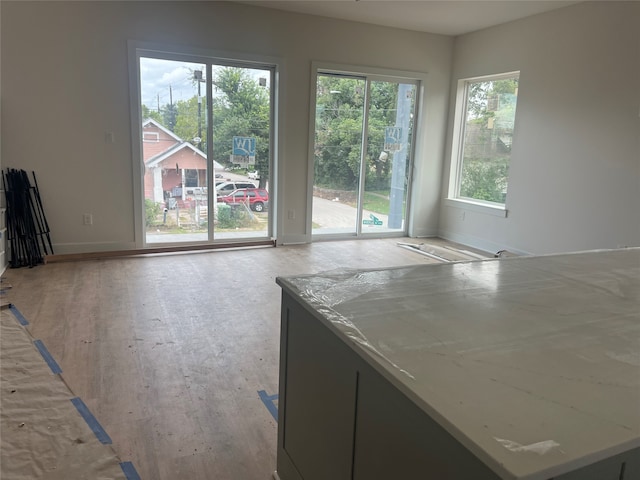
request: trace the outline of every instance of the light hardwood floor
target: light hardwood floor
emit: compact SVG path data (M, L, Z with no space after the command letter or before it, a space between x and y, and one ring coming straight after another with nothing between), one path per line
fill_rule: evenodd
M52 264L6 271L4 276L13 287L7 297L28 319L31 335L42 340L63 370L62 376L74 393L82 398L113 440L113 446L122 461L132 461L143 480L247 480L270 479L276 464L276 423L258 396L260 389L273 396L278 390L280 291L274 280L278 276L312 273L342 268L370 268L439 262L397 246L398 241L420 243L415 238L319 242L308 245L145 256Z

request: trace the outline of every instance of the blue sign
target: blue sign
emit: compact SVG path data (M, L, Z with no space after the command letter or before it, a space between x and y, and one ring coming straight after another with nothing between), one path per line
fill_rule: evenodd
M233 155L255 157L256 145L256 137L247 137L233 136Z
M401 142L402 132L402 127L385 127L385 133L384 150L393 152L401 150L402 146L402 140Z
M364 224L362 225L370 225L379 226L383 225L383 221L379 220L377 217L372 214L370 214L368 219L363 219L362 223Z
M255 165L256 153L256 137L247 137L233 136L233 147L232 154L230 157L231 162L234 164L246 167L250 165Z

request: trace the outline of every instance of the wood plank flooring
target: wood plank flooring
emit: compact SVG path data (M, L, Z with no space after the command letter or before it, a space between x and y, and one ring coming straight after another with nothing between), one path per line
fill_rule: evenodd
M320 242L308 245L144 256L139 257L50 264L28 269L7 270L4 275L13 287L6 296L31 323L28 328L33 336L42 340L63 370L62 376L74 393L82 398L113 440L113 446L122 461L132 461L143 480L249 480L270 479L276 464L276 422L258 396L260 389L271 395L278 393L278 368L280 313L280 289L275 283L276 276L303 274L342 268L370 268L439 262L397 246L398 241L420 243L414 239L391 239Z

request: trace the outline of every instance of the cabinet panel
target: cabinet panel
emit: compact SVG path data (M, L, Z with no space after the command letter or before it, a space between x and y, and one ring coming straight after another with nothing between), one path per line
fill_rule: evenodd
M302 308L287 301L285 305L287 320L285 396L284 403L283 448L304 480L339 480L351 478L356 381L356 375L352 357L344 344Z
M412 479L456 480L463 479L486 480L496 480L500 478L486 466L404 395L392 386L379 374L366 365L360 373L357 410L354 464L354 480L380 480L393 478Z
M556 480L629 480L640 479L640 447L633 450L610 457L595 463L554 478Z

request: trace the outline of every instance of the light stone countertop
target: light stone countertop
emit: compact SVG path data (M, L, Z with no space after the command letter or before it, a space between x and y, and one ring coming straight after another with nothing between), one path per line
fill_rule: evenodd
M277 278L278 283L381 373L501 477L532 480L550 478L640 446L640 248L459 263L415 266L378 270L336 271L315 275Z

